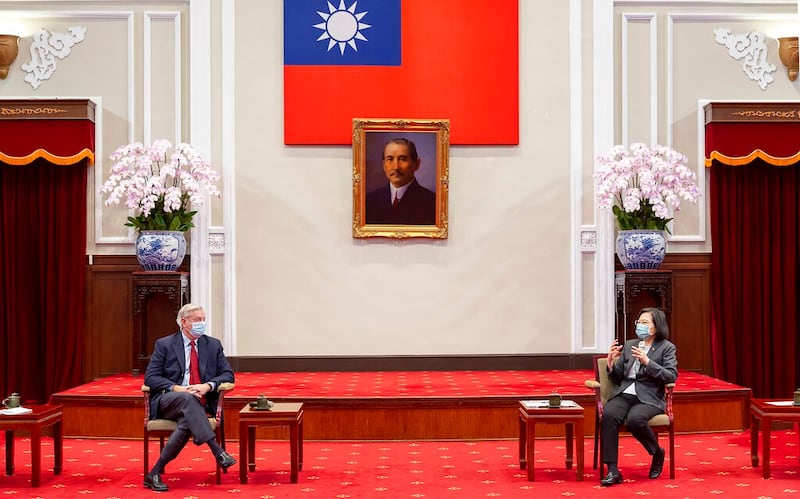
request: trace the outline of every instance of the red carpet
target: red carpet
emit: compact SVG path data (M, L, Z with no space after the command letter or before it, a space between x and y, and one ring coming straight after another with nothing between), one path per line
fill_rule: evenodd
M375 498L592 497L649 496L661 498L703 498L710 497L743 498L771 498L794 497L800 490L800 481L796 432L785 430L773 432L773 479L761 479L761 468L750 467L749 432L676 436L676 479L648 480L649 458L636 441L623 436L620 467L626 479L625 483L609 488L600 488L596 470L591 469L591 440L587 441L585 482L576 482L574 472L564 469L563 440L543 440L537 443L536 467L537 482L527 482L523 471L518 468L517 441L441 442L306 442L304 467L296 484L289 483L288 466L289 455L287 442L261 441L257 444L257 467L246 486L238 483L238 464L223 476L221 485L215 485L213 463L207 448L190 445L168 468L165 477L171 491L160 495L142 487L141 445L138 441L65 439L64 470L58 477L52 474L52 440L44 441L42 485L35 489L29 488L30 448L27 439L19 439L16 448L17 473L13 477L0 476L0 496L20 498L142 498L165 497L215 498L226 497L249 498ZM227 449L238 457L238 447L231 441Z
M583 384L585 380L595 378L592 370L550 370L545 371L418 371L364 372L291 372L259 373L245 372L236 374L236 396L250 397L263 393L268 397L277 399L288 398L311 400L315 398L416 397L459 397L512 396L516 397L539 396L555 391L567 395L586 395L588 391ZM60 395L131 396L141 396L140 388L143 382L143 376L118 375L108 377L61 392ZM737 389L737 385L689 371L680 371L676 391L707 391Z

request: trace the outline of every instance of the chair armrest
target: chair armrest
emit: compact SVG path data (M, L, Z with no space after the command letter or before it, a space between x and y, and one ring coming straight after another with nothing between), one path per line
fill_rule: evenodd
M220 392L226 391L233 390L235 386L235 384L227 382L223 382L217 387L217 391ZM142 385L141 387L141 391L144 392L150 392L150 387L147 385Z
M221 392L226 391L233 390L235 386L235 384L227 382L223 382L217 387L217 391ZM150 392L150 387L147 385L142 385L141 387L141 391L144 392Z
M217 424L223 424L223 405L224 397L226 392L231 391L235 388L235 384L228 382L223 382L217 387L217 391L219 395L217 403L216 413L215 417L217 421Z
M144 402L143 400L144 412L144 424L146 428L148 422L150 418L150 387L144 384L140 387L143 394Z
M217 406L216 417L217 421L221 421L223 404L223 400L225 392L233 390L235 387L235 383L224 382L219 384L216 390L219 394L219 398ZM149 420L150 412L149 398L150 394L150 386L142 384L141 389L145 398L144 402L145 416L145 426Z
M669 383L665 385L665 396L666 408L665 412L669 419L671 423L674 419L673 408L673 394L675 386L675 383Z
M593 391L595 395L596 411L596 417L601 419L603 412L603 405L601 395L601 383L596 380L585 380L585 386Z

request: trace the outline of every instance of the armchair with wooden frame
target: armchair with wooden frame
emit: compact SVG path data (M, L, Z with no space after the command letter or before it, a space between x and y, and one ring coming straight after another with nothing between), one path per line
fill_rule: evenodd
M593 468L597 469L599 459L600 467L600 476L605 475L602 452L600 425L603 413L604 406L613 390L614 386L608 375L606 354L601 356L595 356L594 363L595 380L587 380L584 385L594 391L596 404L593 463ZM673 394L675 383L665 384L665 402L666 406L665 413L657 415L650 419L648 423L657 436L662 432L667 432L669 437L669 443L667 452L669 457L670 479L675 479ZM619 431L628 431L623 424Z
M144 473L146 476L149 471L149 443L150 437L158 437L160 444L160 450L163 451L165 441L177 427L176 421L165 419L150 419L150 388L146 385L142 385L141 390L144 397L144 460ZM208 418L209 423L215 432L217 440L222 448L225 449L224 414L223 401L225 393L231 391L236 386L232 383L226 382L221 384L216 388L219 395L217 406L216 414ZM221 471L226 472L217 463L216 468L216 483L221 484Z

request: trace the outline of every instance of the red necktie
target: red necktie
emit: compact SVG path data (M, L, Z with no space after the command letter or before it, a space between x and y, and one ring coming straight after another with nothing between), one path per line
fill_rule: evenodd
M191 349L190 356L190 379L189 381L191 385L196 385L202 383L199 367L199 359L196 347L196 340L192 339L194 340L190 340ZM201 403L205 406L205 397L201 398Z
M395 208L397 207L399 202L399 199L396 193L394 200L392 204L393 208Z

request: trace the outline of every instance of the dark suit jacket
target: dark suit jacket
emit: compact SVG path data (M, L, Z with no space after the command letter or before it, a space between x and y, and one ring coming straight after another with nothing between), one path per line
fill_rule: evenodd
M648 353L649 362L647 366L641 365L635 377L637 396L641 402L659 407L663 411L665 407L664 396L666 384L675 382L678 375L676 353L676 346L667 340L658 340L653 343ZM625 377L635 359L632 355L632 347L637 346L640 340L634 339L626 342L623 348L621 357L617 360L609 374L609 379L617 385L609 399L621 394L635 380Z
M366 209L366 224L436 225L436 197L435 193L423 187L414 179L399 202L397 207L392 207L391 191L388 183L384 186L367 194L365 201Z
M158 415L158 400L162 394L176 384L181 385L186 368L185 361L185 353L182 333L179 332L159 339L155 342L155 348L146 370L144 383L150 387L151 393L150 401L151 407L150 411L151 419L156 419ZM197 339L200 373L202 382L213 382L217 388L223 382L234 382L234 373L224 354L221 342L215 338L204 335ZM208 414L215 414L219 395L215 392L209 392L206 396L206 410Z

